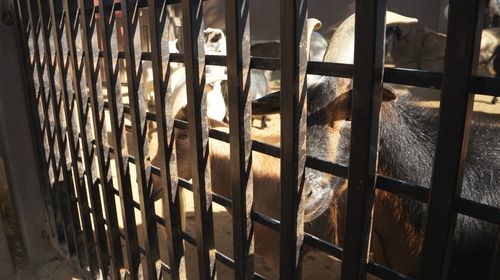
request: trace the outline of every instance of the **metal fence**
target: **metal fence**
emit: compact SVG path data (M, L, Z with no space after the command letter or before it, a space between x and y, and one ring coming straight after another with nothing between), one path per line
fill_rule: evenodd
M475 91L500 97L500 79L476 76L478 48L485 0L450 1L448 38L446 58L444 74L402 69L384 68L383 52L386 0L356 0L356 42L355 61L364 61L353 65L308 61L302 47L308 0L282 0L280 12L281 24L281 59L250 57L249 1L226 1L226 26L228 53L226 57L203 55L203 0L134 1L126 0L119 2L100 0L97 6L93 0L17 0L16 7L20 39L24 45L24 60L34 79L30 79L32 113L38 118L36 126L44 160L42 165L47 175L48 192L58 192L54 197L58 226L57 237L82 267L88 267L93 274L119 280L121 268L125 268L132 279L154 279L169 274L172 279L185 279L184 241L197 246L200 279L216 278L216 261L234 269L236 279L263 278L254 272L252 223L260 223L280 232L280 278L285 279L300 279L300 250L305 244L342 259L342 279L362 279L369 273L385 279L409 279L403 275L367 259L375 188L428 203L428 216L419 277L423 279L439 279L446 274L455 222L459 213L500 225L500 209L462 198L459 194ZM441 89L440 128L431 190L376 174L378 137L380 87L383 82ZM305 87L306 74L354 78L350 167L307 157L302 147L306 140ZM349 179L345 241L343 249L303 232L303 215L300 211L302 178L306 166ZM251 100L247 86L249 69L281 70L281 147L277 147L250 140ZM190 157L195 166L192 183L177 177L172 134L174 127L186 127L186 123L174 119L165 83L168 78L168 67L164 62L184 63L186 70L188 102L188 133L190 140ZM281 159L281 220L277 221L252 211L252 175L249 169L252 149ZM204 65L228 66L230 134L210 130L207 123L204 89ZM208 136L231 144L232 200L211 192L209 173L206 168ZM214 246L212 202L232 207L234 259L221 254ZM170 54L161 44L169 23L166 6L182 3L182 17L184 54ZM194 193L196 236L191 236L182 229L179 187ZM156 121L160 137L161 167L150 166L145 157L147 121ZM155 113L147 112L141 91L142 61L151 61L154 79ZM150 192L152 174L160 175L164 189L164 219L156 215ZM135 40L141 10L147 10L150 51L142 51ZM168 260L157 270L156 263L160 258L158 225L164 227L167 238ZM119 83L120 61L125 59L129 106L124 105ZM134 163L140 200L132 199L130 165ZM131 151L127 151L124 122L127 118L131 119L132 135ZM134 210L140 210L145 242L141 247ZM111 46L116 34L123 34L123 51ZM124 232L120 231L117 210L122 212ZM106 117L111 127L110 140L106 133ZM111 164L116 168L116 180L112 179ZM121 209L116 208L115 197L120 201ZM104 103L103 91L108 95Z

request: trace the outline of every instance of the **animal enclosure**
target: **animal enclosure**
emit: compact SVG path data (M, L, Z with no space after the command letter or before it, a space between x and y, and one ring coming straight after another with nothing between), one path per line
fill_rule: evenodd
M418 274L419 279L443 279L447 274L457 216L462 215L500 225L500 208L461 197L461 192L475 93L500 97L500 79L477 75L477 61L486 0L450 1L445 60L443 73L384 67L386 0L356 0L354 64L308 61L306 52L308 0L280 0L280 58L251 57L249 1L225 0L225 24L227 55L206 55L203 46L204 37L203 0L15 0L16 26L22 48L29 102L46 180L45 193L53 208L56 239L70 257L94 278L122 279L124 274L131 279L186 279L185 243L196 246L199 279L215 279L218 265L224 265L234 270L234 279L264 279L254 270L254 225L258 223L280 233L279 274L281 279L301 279L302 247L317 249L342 261L341 279L365 279L368 274L384 279L412 279L406 275L369 258L375 190L380 190L426 204L427 218ZM380 114L384 83L440 89L439 127L430 188L403 181L377 173ZM307 74L352 79L350 154L348 166L307 155L308 107ZM343 246L304 231L305 207L308 197L304 190L309 169L348 180ZM252 97L250 92L250 69L280 70L280 147L252 139ZM253 210L254 183L252 150L280 160L280 220ZM211 128L207 119L206 75L210 66L227 66L229 133ZM231 197L212 192L209 159L209 137L229 144ZM224 255L214 245L214 219L212 209L214 202L232 210L234 258ZM167 90L172 62L185 67L187 103L185 120L177 119L172 104L172 92ZM182 42L184 53L170 53L167 42L171 40L173 19L169 15L168 6L179 4L182 8ZM196 235L190 235L184 228L181 190L194 194ZM176 129L187 129L190 153L176 156ZM152 132L158 135L159 167L151 164L148 137ZM500 278L500 244L498 240L489 270L491 280ZM190 158L192 181L178 176L177 163L181 156ZM153 189L153 176L159 176L162 190ZM165 235L169 244L158 244L159 235ZM163 204L161 216L155 210L159 200ZM140 191L137 199L132 192L133 185ZM135 211L140 211L140 221L136 219ZM147 97L149 89L155 97Z

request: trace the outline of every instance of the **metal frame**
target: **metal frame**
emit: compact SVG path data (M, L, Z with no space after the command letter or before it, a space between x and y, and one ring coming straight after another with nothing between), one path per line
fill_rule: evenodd
M68 245L68 254L78 257L81 266L89 267L94 276L101 274L116 279L121 277L119 270L124 267L132 279L139 278L142 255L142 276L153 280L163 273L169 273L172 279L185 279L184 241L197 246L200 279L216 278L216 261L234 269L236 279L263 278L254 272L252 223L257 222L281 232L280 275L282 279L300 279L300 252L303 243L343 260L342 279L362 279L369 273L382 278L405 279L409 278L368 259L375 188L408 197L429 204L429 225L426 230L420 274L421 279L445 278L450 254L450 244L456 218L458 213L500 224L500 209L461 198L459 194L474 92L500 97L500 79L476 76L476 61L485 0L450 1L450 24L456 27L448 33L447 49L444 74L405 69L384 68L383 53L385 0L358 0L356 7L356 40L355 57L355 65L306 61L305 50L298 47L303 43L308 0L281 1L281 59L250 57L249 2L244 0L226 1L227 57L205 55L203 48L203 0L121 0L118 4L110 0L100 0L97 7L92 0L50 0L26 1L18 0L18 16L25 44L31 39L34 53L25 53L28 68L38 85L32 95L39 131L38 142L46 144L42 154L44 170L52 190L58 185L62 193L53 211L60 216L58 239ZM381 100L380 88L384 82L413 86L442 89L440 130L431 189L376 174L378 140L379 111ZM306 156L304 151L307 101L305 74L354 78L354 87L350 168ZM349 180L345 247L340 248L303 231L301 207L302 178L306 166ZM250 140L251 97L248 91L250 69L281 70L281 148ZM252 210L251 150L281 158L281 216L279 222ZM230 134L207 128L204 69L205 65L228 66ZM211 191L207 149L209 137L229 143L231 148L232 201ZM167 88L170 61L184 63L187 77L188 123L174 119ZM216 251L214 244L212 202L233 208L234 260ZM182 3L184 54L170 54L160 44L170 25L167 14L168 5ZM175 127L189 130L193 184L177 177L173 131ZM179 187L192 191L195 199L195 239L182 230ZM157 122L161 155L160 167L150 166L146 159L145 134L148 120ZM156 113L147 112L141 94L141 75L143 61L152 61ZM139 52L134 40L141 8L148 8L150 52ZM156 215L150 191L151 174L159 175L165 189L163 197L165 219ZM123 105L118 72L125 60L130 106ZM159 259L158 224L164 227L168 242L168 264ZM141 200L133 201L129 164L135 164ZM144 248L139 245L134 209L140 209L145 239ZM125 117L132 119L132 151L128 153L124 128ZM121 32L116 22L122 22L125 47L123 51L113 49L112 42ZM125 231L119 232L114 202L119 196ZM111 144L104 135L106 116L111 124ZM111 158L115 161L118 176L115 183L111 178ZM103 101L102 80L106 87L108 101ZM81 37L82 51L77 50L77 37ZM101 42L101 50L95 45L96 38ZM442 204L446 199L452 199L452 204ZM66 43L61 42L66 31ZM72 87L67 84L69 74ZM160 272L156 262L161 261ZM102 33L96 32L98 24Z

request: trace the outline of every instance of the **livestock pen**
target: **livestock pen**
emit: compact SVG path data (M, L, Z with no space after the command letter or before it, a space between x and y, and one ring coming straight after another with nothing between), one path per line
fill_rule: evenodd
M457 217L461 215L500 225L500 208L461 197L461 192L475 93L500 97L500 79L477 75L477 61L486 0L450 0L445 60L443 73L384 67L385 20L387 4L385 0L358 0L355 7L354 64L308 61L306 52L308 0L280 0L280 58L252 57L250 53L250 2L241 0L224 0L227 56L205 55L203 46L204 34L203 0L14 0L10 16L17 35L19 73L24 73L21 93L25 94L27 111L42 182L41 192L48 211L54 243L92 278L131 279L186 279L185 247L187 243L196 247L199 279L216 279L218 264L234 269L234 279L265 278L255 271L254 224L264 225L280 234L279 277L285 279L301 279L302 251L306 245L341 260L341 279L366 279L368 274L384 279L408 279L412 278L369 258L373 211L376 189L426 204L426 221L418 274L418 279L442 279L447 277ZM380 114L383 83L440 89L439 126L430 188L377 174ZM307 74L353 79L350 150L348 166L307 155L308 102ZM343 246L321 239L304 230L304 205L308 197L303 192L309 168L348 180ZM280 70L280 147L251 139L252 97L249 93L250 69ZM280 159L280 220L253 210L252 150ZM204 71L207 65L227 67L228 86L229 134L208 126ZM209 137L230 144L231 198L212 192L208 149ZM175 118L172 106L172 93L167 90L171 63L179 63L185 66L187 95L186 121ZM233 257L224 254L215 247L213 203L231 209L233 233ZM191 181L178 177L174 129L187 129L192 177ZM181 4L183 53L170 53L163 43L167 40L171 22L168 6ZM184 228L181 189L193 193L195 236ZM150 122L156 123L160 167L150 164L147 135ZM145 100L145 62L152 66L154 107L149 109ZM500 238L489 266L490 279L500 279ZM152 189L152 176L161 176L161 214L157 214L158 203ZM165 235L166 244L159 244L159 235ZM123 45L112 43L121 37ZM138 197L133 194L132 188L138 188Z

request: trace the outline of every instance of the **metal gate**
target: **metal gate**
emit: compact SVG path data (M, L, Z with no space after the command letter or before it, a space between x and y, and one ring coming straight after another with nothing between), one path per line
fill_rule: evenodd
M201 43L203 36L203 0L128 0L116 1L100 0L96 6L92 0L17 0L15 4L20 38L24 45L24 60L33 78L29 82L32 113L37 117L38 142L43 146L43 167L47 175L48 193L57 190L58 240L82 267L88 267L92 274L119 280L121 268L125 268L129 277L153 279L169 274L172 279L185 279L184 241L197 247L200 279L216 278L216 261L235 270L235 279L263 278L254 272L253 255L253 223L260 223L280 232L280 279L300 279L300 253L303 243L342 260L342 279L364 279L367 273L386 279L409 279L403 275L368 259L373 203L376 188L417 200L428 204L428 217L419 275L420 279L442 279L446 274L455 222L459 213L500 225L500 209L461 198L460 189L475 91L500 97L500 79L475 76L479 39L486 0L450 1L448 38L447 49L444 74L412 70L384 68L383 52L386 0L356 0L356 33L355 60L364 62L353 65L306 61L305 49L299 47L303 40L308 0L281 0L281 59L250 57L249 1L226 0L226 26L228 53L225 57L205 55ZM440 128L431 190L376 174L379 113L381 98L378 90L383 82L441 89ZM354 78L350 167L342 166L306 156L303 146L306 140L305 87L306 74ZM349 179L345 241L343 249L303 232L303 215L300 211L302 178L306 167ZM281 148L250 140L251 100L247 86L249 69L281 70ZM188 116L191 159L194 163L192 183L176 177L175 151L172 130L188 124L174 119L166 84L169 62L184 63L187 77ZM252 211L252 175L249 169L252 149L281 159L281 220L277 221ZM230 134L210 130L207 125L204 91L204 65L228 66ZM231 144L232 200L211 192L209 174L206 169L208 136ZM234 260L222 254L214 246L212 202L232 207L234 242ZM182 17L184 54L171 54L161 45L169 24L167 5L182 3ZM178 188L193 191L195 202L196 237L183 232ZM160 137L161 167L151 166L146 159L146 128L149 121L156 122ZM155 113L147 112L143 95L142 64L150 60L154 77ZM165 219L155 214L151 193L151 174L161 175ZM141 13L147 15L149 50L142 49L136 41ZM169 261L162 261L161 270L156 267L159 256L158 234L167 234ZM124 58L129 106L123 104L119 74ZM134 210L140 210L145 242L141 247ZM131 172L136 172L140 201L133 200L131 189ZM131 120L132 140L129 152L125 131L125 119ZM123 36L123 50L113 45L114 36ZM124 232L120 231L117 210L122 212ZM111 164L116 169L116 180L112 179ZM111 135L106 134L106 125L111 126ZM119 198L120 210L116 207L115 198ZM166 232L158 230L160 224Z

